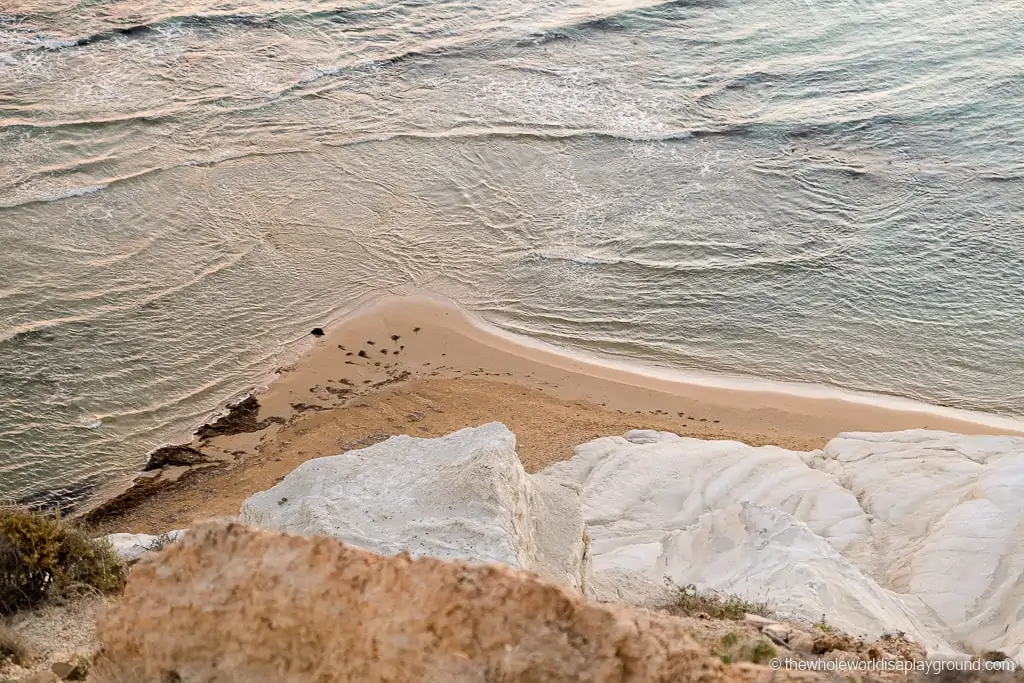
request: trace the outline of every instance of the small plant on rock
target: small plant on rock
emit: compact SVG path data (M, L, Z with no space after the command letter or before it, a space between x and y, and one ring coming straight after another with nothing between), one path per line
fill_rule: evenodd
M829 634L833 634L837 632L837 630L827 622L826 615L823 614L820 620L812 625L814 629Z
M162 550L169 545L175 542L176 538L173 534L165 532L156 536L149 542L143 545L143 548L148 552L156 552Z
M746 614L751 614L771 618L773 614L767 603L748 601L736 595L727 595L712 591L700 591L695 584L677 586L669 581L668 585L674 590L674 600L665 608L669 613L687 616L705 615L713 619L743 620Z

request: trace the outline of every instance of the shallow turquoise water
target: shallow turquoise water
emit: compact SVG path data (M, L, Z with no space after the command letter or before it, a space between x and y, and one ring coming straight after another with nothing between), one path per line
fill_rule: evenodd
M1009 2L621 1L412 2L396 3L108 1L62 6L14 0L0 22L0 497L76 492L138 467L147 449L183 434L229 397L255 383L296 338L373 292L419 287L447 295L507 329L575 348L667 367L821 383L1024 417L1024 5Z

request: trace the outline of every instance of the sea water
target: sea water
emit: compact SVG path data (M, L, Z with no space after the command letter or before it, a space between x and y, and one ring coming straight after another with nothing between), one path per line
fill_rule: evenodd
M1024 6L1005 0L494 0L334 1L99 0L87 3L5 0L0 15L0 499L50 493L70 497L139 467L147 449L181 435L266 373L301 335L375 293L424 288L447 296L504 329L584 352L666 368L808 382L1014 416L1024 416Z

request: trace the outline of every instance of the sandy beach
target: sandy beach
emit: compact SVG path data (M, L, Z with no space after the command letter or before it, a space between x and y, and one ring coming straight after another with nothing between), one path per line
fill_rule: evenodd
M99 532L157 533L189 526L194 520L237 513L244 498L271 486L304 461L371 445L396 434L431 437L493 421L503 422L517 435L519 456L530 473L572 456L574 447L591 439L641 428L664 430L703 439L732 439L755 445L773 444L799 450L815 450L842 431L888 431L921 427L964 433L1021 433L1019 423L992 416L966 414L895 399L849 395L822 387L779 387L729 378L686 377L629 368L569 354L529 340L520 340L483 325L456 306L435 297L418 296L386 297L325 330L293 365L281 368L273 381L244 407L201 429L189 447L170 452L164 466L142 473L133 488L93 508L84 518Z

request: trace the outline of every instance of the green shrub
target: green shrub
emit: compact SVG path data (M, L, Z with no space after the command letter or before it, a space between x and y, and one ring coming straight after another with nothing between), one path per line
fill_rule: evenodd
M724 647L729 648L736 646L740 642L740 638L738 634L734 632L730 632L721 637L721 642Z
M679 586L668 582L674 593L674 599L666 608L670 613L691 616L702 614L714 619L743 620L747 613L771 618L773 614L767 603L751 602L734 595L725 595L712 591L701 592L694 584Z
M822 632L828 634L832 634L837 633L836 629L830 625L827 621L826 615L823 614L820 621L816 622L812 625L814 629Z
M78 591L90 589L106 593L119 591L123 587L127 570L108 543L92 539L83 531L64 519L19 508L0 508L0 614L7 614L37 605L49 597L66 597Z
M760 664L764 664L768 662L778 654L776 649L772 643L766 638L762 637L752 650L750 658L753 663Z

